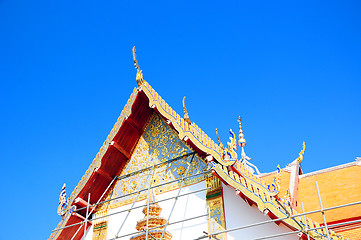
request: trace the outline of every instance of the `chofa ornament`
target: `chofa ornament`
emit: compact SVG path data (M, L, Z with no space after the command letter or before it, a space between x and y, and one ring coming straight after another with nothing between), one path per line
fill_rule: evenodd
M246 155L244 149L246 142L243 132L241 124L241 117L238 117L239 127L238 141L238 145L242 150L240 159L238 159L237 148L237 138L234 132L230 128L230 134L231 136L229 138L230 142L227 142L228 148L225 148L219 138L218 134L218 130L216 129L217 138L219 143L219 145L222 151L222 160L226 162L234 162L230 165L232 165L237 162L237 165L242 164L252 173L260 174L260 173L257 167L253 164L248 161L252 159Z
M297 159L297 160L300 165L303 160L303 155L305 151L306 146L304 140L303 142L303 149L301 150Z
M144 82L143 74L142 71L139 66L138 62L136 58L136 50L135 45L132 50L133 54L134 66L137 70L136 79L136 83L137 81L138 86L141 86Z
M237 160L238 156L236 152L237 148L237 143L236 136L232 130L231 128L230 130L230 134L231 136L229 138L230 142L227 142L228 148L225 148L223 151L222 158L224 161Z
M273 194L270 196L277 196L280 191L280 186L281 170L280 165L278 165L277 168L277 174L272 184L268 185L268 190Z
M57 211L58 215L63 216L65 213L65 211L67 207L66 190L66 184L64 183L60 193L59 200L59 204L58 209Z

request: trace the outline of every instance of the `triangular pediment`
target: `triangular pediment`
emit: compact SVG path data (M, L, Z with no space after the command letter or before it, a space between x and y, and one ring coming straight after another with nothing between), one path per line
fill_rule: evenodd
M148 122L144 128L144 132L140 138L131 157L124 168L110 193L108 198L114 199L110 204L110 208L118 207L132 202L138 195L133 193L148 189L149 185L160 187L154 188L157 194L165 192L179 188L181 182L173 180L179 179L188 171L187 176L194 175L198 175L190 178L187 178L184 185L192 184L204 180L205 175L199 173L205 172L207 167L205 162L188 146L184 142L179 139L178 135L155 111L150 117ZM142 191L137 200L145 199L147 195L147 191ZM172 181L174 182L170 184L165 184Z
M113 208L125 205L135 200L139 201L146 198L146 191L152 184L158 194L172 190L180 187L180 183L187 185L199 182L208 177L204 172L209 171L225 184L233 188L237 194L249 203L257 205L260 211L274 218L284 218L283 222L291 229L300 229L300 224L292 219L286 217L294 210L289 206L279 201L263 181L245 166L237 157L225 158L226 154L225 149L217 144L194 123L187 122L169 106L148 83L144 81L134 90L116 123L90 166L69 198L67 212L58 226L58 230L51 235L49 239L80 239L85 226L78 224L83 222L87 209L79 203L87 205L95 204L97 213L101 213L102 207ZM185 181L178 181L183 175L191 177ZM317 231L313 231L311 235L317 237L322 236ZM84 201L91 194L90 203ZM98 202L106 199L110 200L103 204ZM83 209L75 212L72 207ZM306 224L300 219L301 224Z

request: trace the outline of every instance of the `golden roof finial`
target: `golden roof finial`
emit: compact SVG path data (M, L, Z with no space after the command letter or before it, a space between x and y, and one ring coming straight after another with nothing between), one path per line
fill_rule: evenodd
M299 164L301 164L301 163L303 159L303 155L305 151L305 146L306 148L305 142L303 142L303 149L301 150L297 159Z
M136 79L136 81L139 87L140 86L144 83L143 73L142 75L142 69L141 71L138 63L138 62L136 58L136 50L135 45L132 50L133 54L134 65L137 70Z
M245 140L241 124L241 118L239 115L238 119L239 125L239 139L238 143L240 147L244 147L246 144L246 140Z
M68 203L67 205L66 192L66 184L64 183L62 188L61 191L59 198L59 204L58 209L57 211L58 215L63 216L65 213L65 208L66 210Z
M218 143L221 149L224 149L224 146L221 141L218 134L218 130L216 127L216 132Z
M183 107L184 115L184 119L187 123L191 125L191 122L189 118L189 115L186 108L185 103L186 96L184 96L183 101Z

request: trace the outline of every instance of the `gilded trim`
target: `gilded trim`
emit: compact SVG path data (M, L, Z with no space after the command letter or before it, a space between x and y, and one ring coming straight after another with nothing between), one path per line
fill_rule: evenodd
M246 197L257 204L259 210L263 212L267 209L280 218L287 216L286 212L279 205L275 198L275 193L268 190L265 183L252 173L247 170L235 157L225 161L222 156L224 149L218 145L194 123L190 124L182 118L169 106L149 84L146 80L138 89L134 89L126 105L116 123L90 166L72 193L68 201L70 206L76 196L88 180L94 168L99 167L103 156L112 140L122 124L126 116L130 115L132 106L138 91L143 91L149 100L149 106L157 109L159 113L171 123L176 131L176 133L180 140L187 138L201 150L208 155L212 156L215 159L208 163L208 168L216 172L225 182L241 192ZM319 230L309 232L310 236L316 239L327 239L325 233ZM304 226L311 228L319 225L308 218L305 224L302 216L296 219ZM289 218L282 221L296 229L303 230L296 222ZM57 228L64 226L68 219L70 211L67 211L63 221L59 223ZM331 231L331 239L343 239L345 238ZM52 234L49 239L56 237L61 233L61 230ZM295 213L295 210L287 206L283 206L287 211Z
M151 169L139 172L139 170L151 167L154 163L158 166L154 168L154 173L151 182L152 186L156 186L161 184L181 178L184 173L186 168L189 166L188 176L205 172L207 168L206 163L196 153L193 158L192 149L177 137L177 132L166 124L162 118L155 111L145 126L144 131L138 142L132 155L120 175L128 177L117 180L110 192L109 198L119 198L111 201L109 206L111 209L126 205L134 201L137 195L128 195L140 191L148 186L148 174ZM180 184L178 181L173 183L167 184L154 188L157 194L168 192L179 188ZM199 175L185 180L184 184L187 186L205 180L206 175ZM141 192L138 198L138 201L144 200L148 196L146 192ZM175 159L174 161L168 162L171 159ZM138 174L133 175L134 171Z
M288 216L284 209L279 206L279 204L273 196L271 196L269 191L263 186L260 188L258 183L257 185L255 181L249 181L249 177L245 178L240 175L235 171L229 170L225 167L217 163L213 162L208 162L208 169L216 172L218 176L224 180L228 184L241 192L245 196L252 201L256 203L260 211L263 212L267 210L271 211L278 218L283 218ZM306 217L306 224L304 221L303 217L296 217L296 220L303 226L308 225L308 229L312 228L315 226L319 226L319 224L310 219ZM327 236L323 230L314 230L309 232L310 237L317 239L327 239ZM305 230L305 228L301 228L292 218L288 218L282 221L292 227L299 230ZM335 240L344 239L344 237L335 233L334 231L330 230L331 239ZM282 206L290 213L297 214L295 210L291 208L286 204Z
M236 160L235 159L231 159L228 161L223 160L222 155L223 152L220 146L215 143L207 134L198 127L195 123L189 124L165 102L157 92L150 86L148 82L146 82L139 88L145 93L149 100L149 107L155 106L161 115L170 121L175 129L177 130L179 138L183 139L187 137L201 150L206 153L213 156L217 161L221 163L225 166L229 166L234 164Z
M237 159L224 160L222 156L224 150L218 145L199 128L195 123L189 124L174 111L146 81L140 88L145 93L149 100L149 106L153 108L154 106L162 116L169 120L178 133L180 139L188 138L194 144L202 151L207 154L212 156L216 161L209 162L209 169L213 169L222 179L230 185L239 190L247 197L256 203L260 211L269 210L278 217L283 217L287 216L286 212L279 206L274 197L278 192L270 192L265 183L252 173L247 170ZM319 231L311 231L310 236L319 239L325 239L326 236ZM283 221L296 229L300 229L300 226L291 219L287 219ZM294 212L296 211L288 206L285 206L288 212ZM343 239L342 235L337 235L338 239ZM303 219L299 217L299 222L303 223ZM331 229L331 235L335 235L336 240L336 235ZM312 220L308 219L310 223L314 224ZM232 167L228 170L231 165Z
M100 218L93 221L94 227L93 226L93 231L92 240L106 240L107 236L107 229L108 221L108 217L103 217L101 216L105 216L108 214L108 210L107 209L105 210L101 210L96 212L94 218L96 218L100 217Z
M206 184L208 188L206 198L208 214L208 233L211 234L215 232L221 231L226 229L226 225L225 216L223 196L222 187L222 182L214 175L206 179ZM217 234L215 238L224 240L227 239L227 233Z
M64 210L67 212L65 216L62 221L60 221L56 228L63 227L67 222L71 215L69 210L75 198L79 193L86 183L90 177L95 168L100 167L102 158L106 152L108 148L110 143L114 138L126 117L131 114L131 107L134 102L138 92L135 87L124 108L116 122L102 146L86 172L85 173L73 191L68 199L68 207ZM60 234L63 231L61 230L54 232L50 235L49 239L56 239Z

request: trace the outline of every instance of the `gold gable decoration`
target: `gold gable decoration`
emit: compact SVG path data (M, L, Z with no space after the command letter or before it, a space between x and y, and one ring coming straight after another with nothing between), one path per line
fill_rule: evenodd
M141 86L145 81L143 77L142 69L141 71L138 63L138 62L136 58L136 50L135 45L132 50L133 54L134 65L137 70L136 79L136 83L137 81L138 86Z
M132 192L136 192L142 190L150 170L139 171L142 169L146 169L155 164L154 173L151 179L152 185L163 185L155 188L156 194L164 193L179 188L180 182L175 182L168 184L162 184L167 182L179 179L185 174L186 169L193 155L192 149L179 139L176 132L166 124L162 118L157 113L153 113L144 127L144 131L137 144L130 159L126 164L117 181L114 186L110 191L113 198L121 197L110 202L109 208L113 209L133 202L136 197L136 194L131 195ZM194 158L189 167L188 176L194 175L206 171L207 167L205 162L195 153ZM187 178L184 183L186 187L204 180L207 175L200 175L195 177ZM147 198L148 194L144 192L140 192L138 199L139 201Z
M108 210L100 210L95 213L94 218L97 219L93 221L94 226L93 229L93 235L92 240L106 240L107 236L108 217L106 217L108 214Z
M303 155L305 151L306 146L304 140L303 142L303 149L301 150L297 159L297 160L300 165L303 160Z
M213 175L206 179L206 185L208 189L207 192L206 197L208 217L207 220L208 224L208 235L211 235L216 232L222 231L226 229L225 214L223 200L222 184L220 179ZM221 234L217 234L212 237L216 237L216 239L225 240L227 239L226 233Z
M211 158L207 158L208 162L208 169L213 171L228 184L236 189L236 191L241 192L248 198L257 204L260 211L269 210L279 218L287 216L280 208L274 197L267 188L265 183L261 180L242 164L240 164L238 169L235 168L237 159L233 159L225 160L223 157L224 149L218 145L199 128L195 123L190 124L179 116L159 95L144 79L137 60L136 59L136 51L134 46L133 53L134 66L137 70L137 79L138 89L134 89L133 93L127 103L114 127L87 171L69 198L70 205L77 194L83 187L94 169L101 164L101 160L107 149L110 142L118 131L124 120L130 114L132 105L136 96L139 92L143 92L149 100L149 106L157 109L161 116L169 122L176 131L180 140L189 139L194 145ZM285 223L299 230L299 227L290 219L284 219ZM325 239L316 231L311 231L310 235L320 239ZM63 221L58 224L58 227L64 226L68 218L68 212ZM298 162L302 162L305 146L299 155ZM301 224L308 225L309 221L311 226L314 222L307 218L305 224L301 218ZM58 231L50 237L54 238L62 231ZM288 206L285 206L287 210L291 211Z
M190 121L188 112L186 108L185 103L186 96L184 96L183 99L183 105L184 117L184 121L188 123L189 124L191 124L191 121Z
M68 203L66 197L66 184L64 183L62 188L61 191L59 198L59 204L58 209L57 211L58 215L63 216L65 214L67 206L68 206Z

